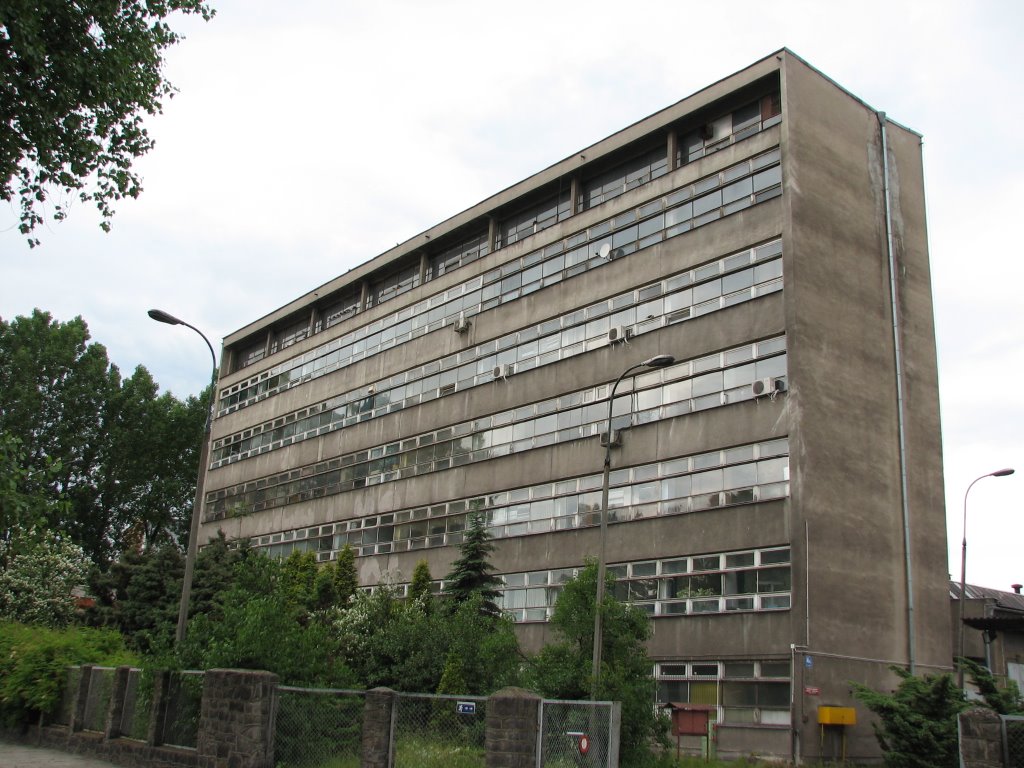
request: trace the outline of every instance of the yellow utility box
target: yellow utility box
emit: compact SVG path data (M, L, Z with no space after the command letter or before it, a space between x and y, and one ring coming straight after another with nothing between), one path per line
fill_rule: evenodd
M854 708L850 707L824 706L818 706L818 723L822 725L856 725L856 712Z

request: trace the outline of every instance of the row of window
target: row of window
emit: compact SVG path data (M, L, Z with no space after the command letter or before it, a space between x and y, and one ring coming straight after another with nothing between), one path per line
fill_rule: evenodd
M217 415L224 415L293 386L309 381L448 325L480 313L659 242L781 194L780 154L777 148L740 163L581 231L362 327L221 391Z
M602 474L595 474L511 490L308 528L302 528L254 537L249 544L272 557L285 558L295 551L314 551L320 560L331 560L347 544L360 556L460 544L470 515L482 515L493 539L598 525L600 521ZM789 467L787 438L781 438L616 470L609 477L608 521L612 523L660 515L670 515L784 497L788 494ZM636 565L629 576L652 576ZM702 570L703 561L694 563L695 570Z
M737 724L790 725L790 685L791 669L789 660L760 659L687 662L681 661L663 662L655 666L655 676L657 680L657 699L659 703L687 704L708 707L713 721Z
M211 469L272 450L476 386L494 382L496 370L503 376L556 362L607 344L610 328L624 329L619 335L637 335L756 298L781 289L782 240L775 240L612 298L426 364L229 435L213 442Z
M776 93L745 105L682 136L675 158L676 167L684 165L771 127L781 120L780 94ZM595 178L584 181L577 205L577 211L586 210L666 174L668 166L665 148L661 147L632 158ZM505 247L571 216L571 202L567 188L547 199L505 217L498 228L496 248ZM274 332L268 346L271 354L345 319L360 310L360 291L349 288L347 296L325 308L312 324L304 317L298 325ZM491 248L487 231L481 231L429 257L425 279L429 281L489 253ZM368 309L409 291L420 283L420 268L418 260L374 282L370 287L364 308ZM268 350L267 339L262 339L237 351L237 370L262 360Z
M608 570L616 579L612 592L616 599L634 605L653 617L748 611L789 610L791 602L790 548L767 549L611 565ZM576 569L569 568L504 575L498 590L501 594L497 604L517 622L548 621L563 586L576 575ZM650 575L631 576L636 567L651 571Z
M791 552L789 546L678 557L608 565L608 573L616 578L613 590L616 599L636 606L652 617L679 617L693 614L785 610L791 608ZM579 567L562 568L496 575L499 607L517 623L548 622L561 591L567 583L579 575ZM721 673L719 667L711 661L707 666L677 664L663 665L661 675L667 678L693 677L712 678ZM391 584L398 598L408 598L409 583ZM730 674L754 677L759 673L743 667L732 667ZM433 580L430 591L441 595L447 586L443 580ZM782 675L781 667L773 667L767 672ZM689 605L701 606L687 611Z
M416 436L210 492L205 498L208 522L230 515L244 514L455 467L596 435L605 427L607 383ZM785 337L780 336L636 375L632 392L623 391L614 404L613 429L619 429L756 398L752 383L770 379L784 389L786 372Z

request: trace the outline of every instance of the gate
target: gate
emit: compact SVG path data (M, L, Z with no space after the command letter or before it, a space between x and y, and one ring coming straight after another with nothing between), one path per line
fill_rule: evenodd
M1024 768L1024 716L1004 716L1000 717L1004 759L1004 765L1008 768Z
M615 768L618 764L621 703L602 701L598 702L580 701L542 700L540 710L540 737L538 741L537 767L542 768L550 766L581 768Z

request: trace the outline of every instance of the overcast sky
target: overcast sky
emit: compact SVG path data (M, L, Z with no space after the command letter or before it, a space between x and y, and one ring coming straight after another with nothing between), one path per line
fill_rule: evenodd
M345 271L554 162L786 46L874 107L923 134L930 245L940 367L950 570L959 579L964 491L975 477L1011 465L1020 475L982 480L970 493L968 581L1002 589L1024 580L1024 442L1024 329L1020 298L1024 264L1015 205L1024 199L1024 68L1018 52L1024 33L1024 3L1005 1L729 2L469 2L443 0L394 2L215 0L216 19L178 23L188 38L170 53L166 74L181 91L149 125L157 148L137 164L146 188L140 200L120 203L111 235L101 233L95 211L75 204L66 223L41 228L42 247L29 251L15 227L16 209L0 207L0 316L7 320L38 307L65 321L80 314L126 376L140 363L178 397L197 393L209 378L208 351L189 329L156 324L144 314L151 306L164 309L203 329L213 342Z

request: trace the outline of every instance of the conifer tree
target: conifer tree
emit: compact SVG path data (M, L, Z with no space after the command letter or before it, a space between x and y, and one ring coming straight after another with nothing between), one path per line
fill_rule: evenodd
M416 565L414 569L409 589L409 599L412 601L419 601L428 602L431 594L431 581L432 579L428 564L426 560L420 560Z
M482 597L480 607L481 613L496 617L501 614L496 601L502 594L495 588L502 583L493 573L493 568L488 559L494 548L482 515L476 514L471 517L463 540L460 546L460 557L453 563L451 572L445 577L446 586L445 592L453 598L456 606L460 605L476 593Z
M334 582L337 604L342 607L349 605L358 588L358 578L355 563L355 553L351 546L346 543L342 550L338 553L334 568Z

